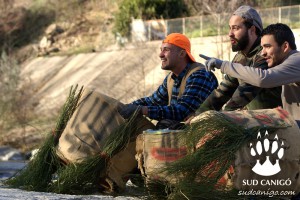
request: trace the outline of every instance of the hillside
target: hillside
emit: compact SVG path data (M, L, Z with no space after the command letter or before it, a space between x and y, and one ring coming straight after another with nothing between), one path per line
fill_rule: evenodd
M5 12L12 13L16 10L36 21L22 21L18 14L6 15L8 19L14 19L19 22L10 33L12 38L16 36L22 28L27 27L31 34L23 45L14 49L10 56L16 58L19 62L21 79L16 81L17 86L8 87L6 91L1 87L2 96L12 95L8 101L14 103L11 108L0 120L0 145L9 145L25 151L37 147L46 134L53 129L60 110L67 97L70 87L76 85L95 88L96 90L126 103L143 96L148 95L156 89L167 72L160 69L159 48L161 41L129 43L122 46L118 45L114 36L111 31L113 18L112 13L117 9L119 0L78 1L82 7L69 7L63 0L59 6L56 0L18 0L10 9L6 8ZM197 56L200 52L212 56L218 56L222 55L224 59L231 60L234 54L231 49L226 36L222 36L199 38L191 38L192 52L198 62L204 62ZM31 6L33 2L46 2L54 2L53 4L34 5L39 8L48 10L52 20L44 21L38 30L32 31L33 23L40 22L37 17L43 16L39 11L34 15L34 10ZM8 26L0 26L0 40L5 27L11 28L10 23L3 24ZM7 64L7 71L14 71L13 62ZM299 29L294 35L299 39ZM0 105L0 110L8 105ZM217 74L221 81L222 76ZM12 120L7 122L2 120Z
M15 55L18 60L22 62L38 56L59 55L68 55L85 52L92 52L101 50L106 47L115 44L115 37L112 31L112 23L114 18L113 13L117 11L120 0L114 0L110 1L106 0L88 1L80 0L61 1L55 0L9 0L11 1L0 0L0 8L1 14L0 25L0 43L3 48L9 49L11 55Z
M91 52L103 51L109 47L111 49L118 49L112 30L113 13L118 9L118 4L121 0L99 0L95 1L73 0L68 1L48 0L0 0L0 47L7 52L8 57L1 56L2 73L9 77L8 83L0 83L8 85L4 89L2 86L0 92L9 96L1 98L0 109L2 116L0 120L0 145L9 145L24 150L31 149L37 146L42 138L53 128L60 109L66 98L70 85L61 79L74 83L78 82L76 78L69 78L75 73L75 67L79 73L86 70L91 64L86 59L91 59L96 56ZM65 78L62 65L80 53L86 53L78 57L78 60L71 64L69 75ZM90 74L98 74L94 68L90 72L80 83L87 85L84 80L92 80ZM46 88L53 83L57 84L57 88L52 90L57 90L55 95ZM107 65L116 62L109 59L105 64ZM16 84L20 85L17 88L12 90ZM55 62L54 61L65 60L61 63ZM46 97L40 97L46 94L42 92L47 92ZM61 74L63 77L54 78ZM109 52L102 56L109 56ZM79 60L86 60L80 64ZM57 99L56 94L62 97ZM17 77L19 72L21 77ZM106 80L103 84L108 84ZM91 53L90 57L86 54ZM81 72L80 67L83 68Z

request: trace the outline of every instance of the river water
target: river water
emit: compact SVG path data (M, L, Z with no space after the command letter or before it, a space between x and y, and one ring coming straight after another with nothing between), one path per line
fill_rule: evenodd
M98 199L105 200L112 200L110 199L119 200L136 200L142 198L123 196L116 196L118 197L104 195L100 194L86 195L75 195L61 194L38 192L26 191L18 189L9 188L3 185L3 181L12 176L19 170L26 166L27 161L25 156L21 154L18 150L6 146L4 147L0 147L0 200L100 200ZM135 185L128 183L129 190L134 190Z

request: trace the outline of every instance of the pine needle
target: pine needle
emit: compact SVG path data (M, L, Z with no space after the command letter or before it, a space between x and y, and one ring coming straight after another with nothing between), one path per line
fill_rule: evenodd
M172 188L172 192L168 194L168 198L173 199L200 199L215 199L216 193L220 193L220 199L227 197L229 198L232 193L221 188L217 184L218 180L221 178L233 163L235 159L235 153L239 150L241 146L255 137L257 133L257 128L251 129L247 129L234 123L224 115L218 112L212 112L206 116L202 118L197 122L191 125L184 130L186 133L181 135L179 140L188 147L189 151L188 155L166 166L166 167L160 171L168 175L166 176L177 177L178 181L174 184L168 183L168 188Z
M63 107L60 115L57 121L55 130L48 136L36 155L33 160L31 160L25 168L18 172L12 177L3 183L11 187L37 191L48 191L48 187L52 179L52 176L54 173L60 166L59 158L57 156L55 152L55 148L62 133L68 121L71 117L76 108L78 101L79 100L83 90L83 87L76 93L78 85L76 85L74 89L71 87L69 95Z
M39 191L44 191L60 193L75 194L85 194L97 191L99 188L99 183L101 175L106 172L106 169L109 159L122 150L127 146L127 144L136 138L137 131L140 127L138 122L140 118L137 112L128 120L115 129L105 140L102 150L98 155L90 156L79 163L73 163L63 166L56 154L56 149L59 139L67 124L67 123L76 109L83 90L82 87L76 95L77 85L75 88L71 88L69 96L66 101L63 108L56 125L55 131L52 132L41 147L33 160L29 162L27 166L13 177L7 180L5 184L9 186L28 190ZM59 177L55 181L53 177Z
M80 194L87 194L99 190L99 184L101 176L105 172L109 159L119 152L124 149L131 140L136 138L136 133L139 127L138 119L141 119L137 116L136 112L129 120L122 124L118 127L106 138L101 152L97 155L88 157L80 163L69 164L57 172L58 180L52 186L52 191L57 193Z

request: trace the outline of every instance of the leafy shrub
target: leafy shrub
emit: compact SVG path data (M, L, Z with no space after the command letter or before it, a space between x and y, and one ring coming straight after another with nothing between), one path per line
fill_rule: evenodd
M119 8L119 12L115 14L115 23L114 32L119 34L124 37L130 37L130 28L131 18L139 18L144 20L164 18L167 19L181 17L188 16L188 12L187 7L183 0L124 0L121 4Z

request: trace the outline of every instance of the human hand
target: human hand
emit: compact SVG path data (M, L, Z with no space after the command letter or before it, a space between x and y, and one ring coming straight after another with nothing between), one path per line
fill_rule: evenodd
M204 55L203 54L199 54L200 57L206 60L205 63L206 72L207 71L215 71L215 68L220 69L223 62L223 61L216 58L212 58Z
M191 124L192 119L195 117L195 114L189 116L185 119L184 124L188 125Z
M138 114L142 114L142 106L137 105L133 104L126 104L119 112L121 116L125 119L129 119L136 111Z

